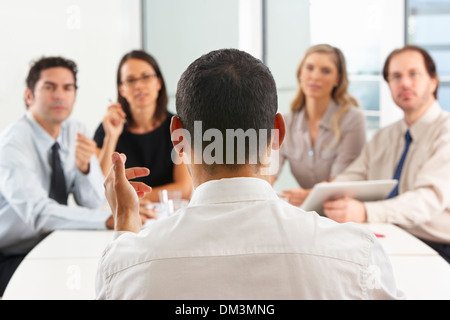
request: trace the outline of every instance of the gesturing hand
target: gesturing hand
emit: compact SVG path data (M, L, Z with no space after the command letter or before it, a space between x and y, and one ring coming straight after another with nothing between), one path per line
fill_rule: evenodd
M147 193L151 192L152 188L141 182L131 182L127 180L139 177L146 176L150 173L148 169L139 167L125 169L126 156L115 152L112 156L112 160L113 164L104 184L106 197L112 210L115 224L114 227L116 231L128 231L138 233L142 225L142 220L139 211L139 198L141 198Z

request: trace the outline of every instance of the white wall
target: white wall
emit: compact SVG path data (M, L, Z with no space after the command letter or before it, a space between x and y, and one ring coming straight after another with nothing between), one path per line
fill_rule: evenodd
M169 97L168 109L175 113L175 94L178 81L181 75L192 62L202 55L214 50L224 48L237 48L239 44L239 14L240 0L235 0L146 0L145 13L147 17L145 24L145 49L157 60L163 75Z
M84 122L92 135L100 122L106 109L109 99L116 99L115 73L120 59L127 51L142 48L140 0L17 0L19 1L0 1L0 130L23 115L26 110L23 98L26 77L30 66L30 62L43 56L60 55L75 61L79 67L78 80L79 91L72 116Z

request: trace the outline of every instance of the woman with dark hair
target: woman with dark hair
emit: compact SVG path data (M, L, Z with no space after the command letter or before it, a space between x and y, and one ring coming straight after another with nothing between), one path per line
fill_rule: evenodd
M164 80L158 64L152 56L143 51L131 51L121 59L117 73L118 102L110 105L102 122L96 131L94 138L98 147L97 154L103 172L106 177L111 165L111 156L114 151L123 153L127 156L126 167L145 167L150 169L150 175L136 180L142 181L153 188L153 192L146 196L146 200L158 201L158 190L166 189L181 190L183 198L189 199L192 189L192 182L185 163L175 164L171 159L173 147L170 132L170 124L173 114L166 110L168 100Z

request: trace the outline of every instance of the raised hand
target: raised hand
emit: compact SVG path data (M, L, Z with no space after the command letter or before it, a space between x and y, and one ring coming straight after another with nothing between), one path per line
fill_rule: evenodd
M109 136L116 139L120 136L123 131L124 125L126 121L126 115L119 103L114 103L116 104L111 104L108 108L106 113L103 119L102 124L105 131L105 136Z
M139 199L152 190L152 188L141 182L133 182L127 181L138 177L147 176L150 171L146 168L137 167L133 168L125 169L126 156L115 152L112 156L112 162L113 164L104 184L106 197L112 210L114 221L114 227L116 231L128 231L138 233L141 228L143 220L140 215Z

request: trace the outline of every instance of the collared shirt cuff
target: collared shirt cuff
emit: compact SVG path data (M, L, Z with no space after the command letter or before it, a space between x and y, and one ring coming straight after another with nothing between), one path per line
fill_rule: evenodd
M364 202L365 208L366 208L367 222L372 223L383 223L388 222L388 217L386 209L383 205L381 201L376 201L372 202Z
M89 166L89 171L86 175L79 171L78 179L78 183L85 186L86 189L89 185L95 191L98 198L104 198L104 191L103 187L104 177L99 164L97 160L92 156Z
M127 231L115 231L114 229L113 238L111 239L115 240L122 236L122 235L129 234L134 234L134 233Z

